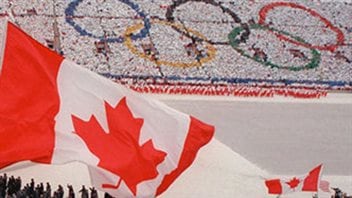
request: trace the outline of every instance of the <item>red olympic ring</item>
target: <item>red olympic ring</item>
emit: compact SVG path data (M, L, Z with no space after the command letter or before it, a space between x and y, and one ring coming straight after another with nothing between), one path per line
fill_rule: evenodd
M291 43L309 48L312 48L322 50L328 50L332 52L336 50L337 47L344 44L344 42L345 38L343 33L340 29L336 27L327 19L321 16L320 14L313 10L297 4L288 2L273 2L275 3L270 3L264 6L259 12L259 21L258 23L262 25L268 25L266 24L265 23L266 17L268 12L276 7L288 7L295 8L303 10L307 12L314 17L319 18L326 26L328 28L335 32L337 35L336 43L335 44L323 45L324 46L318 45L314 45L300 42L281 34L276 32L271 32L273 33L280 39L284 40Z

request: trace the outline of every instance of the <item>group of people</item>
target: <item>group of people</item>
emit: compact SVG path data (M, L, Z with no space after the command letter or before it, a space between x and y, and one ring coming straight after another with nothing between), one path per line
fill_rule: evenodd
M348 196L350 195L347 195L347 193L342 191L340 188L331 188L333 191L333 195L331 195L331 198L352 198L352 195ZM319 195L318 194L314 194L312 198L319 198Z
M334 191L335 192L334 195L331 196L331 198L352 198L352 195L348 196L350 195L347 195L347 193L342 191L341 189L337 188L332 188Z
M31 179L29 183L23 185L21 177L8 176L5 172L0 177L0 198L65 198L73 198L77 197L86 198L99 198L98 191L93 187L86 188L83 184L81 188L77 193L80 195L78 197L72 185L67 184L67 195L62 185L58 185L57 189L52 192L52 188L49 182L46 182L45 187L43 183L36 184L33 178ZM352 198L352 195L349 196L339 188L331 188L334 192L331 198ZM107 193L104 193L104 198L114 198ZM312 198L318 198L318 194L314 194Z
M352 82L351 67L352 55L351 44L347 42L351 35L350 28L346 20L349 16L346 10L351 9L352 5L341 2L318 1L305 4L301 1L299 5L315 11L335 26L344 33L345 39L344 45L338 46L335 51L312 49L281 40L265 29L254 29L249 25L258 23L258 11L269 3L265 1L250 1L222 2L220 7L209 3L213 1L191 1L187 3L174 3L178 0L171 1L155 0L151 3L147 1L73 1L57 0L53 2L30 0L15 1L9 0L0 2L0 13L9 13L22 28L43 44L53 47L53 42L55 34L53 24L57 20L57 28L60 39L60 52L66 57L97 73L105 73L124 76L134 76L179 77L179 82L189 83L186 77L199 77L203 79L219 78L238 79L293 80L304 84L308 81L320 82ZM324 46L336 43L336 33L328 28L321 28L326 24L303 9L285 7L285 9L276 9L270 10L265 22L276 28L281 28L292 37L301 39L303 43L309 43L313 46ZM251 58L246 57L236 51L228 44L228 36L234 27L242 26L232 18L235 13L243 24L247 24L247 37L238 47ZM125 45L124 35L128 28L134 27L140 23L145 26L132 31L132 43L139 52L134 52ZM201 65L196 67L187 67L167 65L158 65L157 59L161 62L171 62L175 65L199 61L204 58ZM177 5L172 14L174 21L167 23L160 23L153 19L167 20L166 13L173 4ZM288 68L307 65L311 63L317 64L316 68L293 71ZM216 50L215 56L210 58L207 45L212 45ZM320 53L320 59L313 60L313 53ZM141 57L141 53L152 57L149 59ZM271 68L270 63L279 66ZM172 23L180 24L176 28ZM271 84L270 80L263 83ZM68 18L73 22L68 24ZM337 86L352 86L351 84ZM334 83L330 87L337 87Z
M53 191L51 186L49 182L44 185L42 182L38 184L35 183L34 179L31 179L29 183L23 185L21 177L8 176L5 172L3 175L0 175L0 198L62 198L66 197L71 198L79 197L84 198L98 198L98 191L93 187L88 188L82 185L81 189L76 193L72 185L67 185L67 192L65 192L63 185L58 185L57 189ZM108 193L104 193L104 198L112 198ZM78 192L80 196L76 196Z

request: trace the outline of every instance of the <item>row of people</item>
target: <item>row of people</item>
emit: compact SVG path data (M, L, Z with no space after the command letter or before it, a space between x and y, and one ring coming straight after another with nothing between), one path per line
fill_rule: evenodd
M62 198L66 197L71 198L75 198L76 194L72 185L67 185L67 194L66 196L65 191L62 185L58 185L57 190L52 193L51 185L48 181L44 189L44 183L40 183L36 185L34 179L30 179L30 183L25 184L22 189L22 182L21 177L8 176L5 172L3 175L0 175L0 198ZM97 191L94 187L90 187L88 190L83 184L81 188L78 192L81 198L98 198L99 196ZM335 187L336 188L330 188L334 191L330 198L352 198L352 196L349 196L339 188ZM104 198L114 198L107 193L104 193ZM314 194L312 198L318 198L318 194Z
M67 194L66 194L63 186L59 184L55 191L52 191L52 187L48 181L44 186L43 182L36 184L33 178L26 184L22 184L22 180L21 177L8 176L5 172L3 175L0 175L0 198L62 198L66 197L71 198L75 198L76 194L74 189L72 185L67 184ZM98 198L98 191L93 187L86 188L83 184L81 188L78 192L81 198ZM112 198L108 193L104 193L104 198Z

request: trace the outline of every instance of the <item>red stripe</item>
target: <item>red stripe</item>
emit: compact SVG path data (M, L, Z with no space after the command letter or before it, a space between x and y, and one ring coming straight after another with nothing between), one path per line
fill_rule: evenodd
M282 187L280 179L270 179L272 180L267 180L265 181L265 185L266 185L268 189L268 193L271 194L282 194L283 190L282 192Z
M303 184L302 191L311 191L315 192L318 191L318 182L320 177L320 173L322 166L323 165L320 165L318 166L309 172L309 174L304 180Z
M169 174L164 177L162 182L160 186L158 187L156 195L159 195L166 190L175 179L187 168L192 164L200 148L208 143L213 137L215 128L202 122L191 116L190 126L189 130L184 146L179 163L176 169Z
M54 118L59 109L59 100L56 81L59 67L64 58L43 46L11 23L8 23L6 41L2 67L0 67L0 168L13 163L23 160L33 160L48 163L51 161L52 152L54 147L54 127L55 123Z

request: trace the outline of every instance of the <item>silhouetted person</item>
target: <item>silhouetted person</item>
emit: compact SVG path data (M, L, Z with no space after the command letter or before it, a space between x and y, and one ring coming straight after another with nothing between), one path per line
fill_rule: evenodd
M45 191L43 197L46 198L50 198L51 196L51 187L49 183L47 181Z
M7 186L7 177L5 173L3 176L0 176L0 198L4 198L6 194Z
M40 196L40 186L38 183L37 186L35 188L34 192L34 196L32 197L36 198L40 198L41 194Z
M34 194L34 192L35 188L34 190L35 186L35 183L33 178L32 178L30 183L29 186L29 196L33 196Z
M57 193L57 198L63 198L64 194L64 191L62 186L60 185L58 185L58 190L56 191Z
M82 189L79 191L81 194L81 198L88 198L89 196L88 190L86 189L84 185L82 185Z
M105 192L104 194L104 198L113 198L109 193Z
M67 185L69 191L68 192L68 198L75 198L75 195L72 185Z
M44 186L42 182L39 184L39 193L41 197L44 195Z
M342 191L338 188L331 188L335 191L334 198L343 198L343 194Z
M11 196L16 193L16 178L15 180L14 176L10 176L12 177L9 177L8 182L7 189L7 193L10 197Z
M93 187L91 188L90 189L91 193L90 191L90 197L93 198L98 198L98 194L96 189Z

